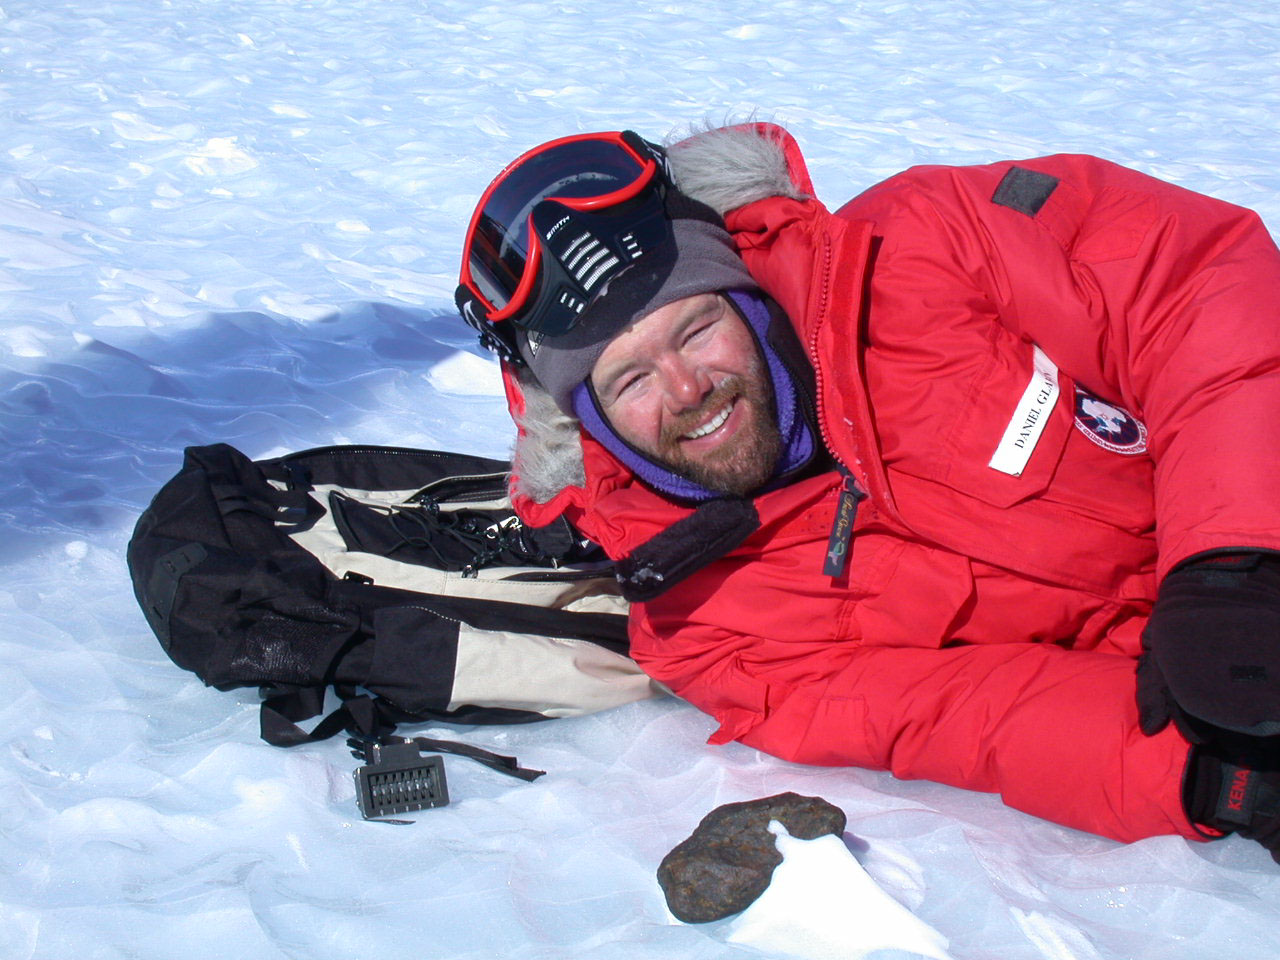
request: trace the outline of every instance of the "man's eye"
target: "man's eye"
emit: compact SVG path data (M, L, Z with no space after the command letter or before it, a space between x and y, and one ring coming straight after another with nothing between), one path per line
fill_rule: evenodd
M685 343L698 342L706 339L715 328L715 321L714 320L699 324L693 327L686 333Z
M643 378L641 374L631 374L615 381L607 392L610 404L616 403L628 395L638 392Z
M641 374L636 374L625 379L621 384L617 393L619 396L625 393L636 393L641 389L645 381L645 377Z

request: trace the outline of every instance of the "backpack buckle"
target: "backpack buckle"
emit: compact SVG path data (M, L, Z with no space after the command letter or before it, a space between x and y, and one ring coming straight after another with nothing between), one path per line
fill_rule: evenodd
M354 739L348 741L354 756L368 762L354 772L358 806L364 819L369 820L447 805L449 801L443 758L437 755L423 757L418 746L411 740L397 740L387 743L371 742ZM406 823L410 821L386 821Z

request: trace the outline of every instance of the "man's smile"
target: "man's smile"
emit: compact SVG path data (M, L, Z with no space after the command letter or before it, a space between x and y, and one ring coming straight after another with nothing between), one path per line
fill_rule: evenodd
M697 440L710 434L719 429L728 419L736 405L737 397L727 403L719 412L702 426L684 435L681 439L685 441Z

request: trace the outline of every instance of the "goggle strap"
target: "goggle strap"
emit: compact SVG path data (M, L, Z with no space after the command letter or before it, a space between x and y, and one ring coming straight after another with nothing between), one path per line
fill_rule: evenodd
M495 354L502 360L517 366L524 366L525 362L518 349L513 326L509 321L490 321L484 315L484 307L466 285L460 284L456 289L455 302L459 312L465 322L477 332L479 342L483 348Z

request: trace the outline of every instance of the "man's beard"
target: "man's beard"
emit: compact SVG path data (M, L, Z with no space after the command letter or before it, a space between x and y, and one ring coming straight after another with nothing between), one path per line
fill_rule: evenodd
M716 492L744 496L757 490L773 477L781 451L782 441L776 417L773 390L759 360L752 363L745 376L731 375L721 382L696 410L688 412L667 425L658 440L658 450L651 454L654 460L679 475ZM680 438L702 425L732 401L743 406L742 411L748 418L731 438L695 460L686 456Z

